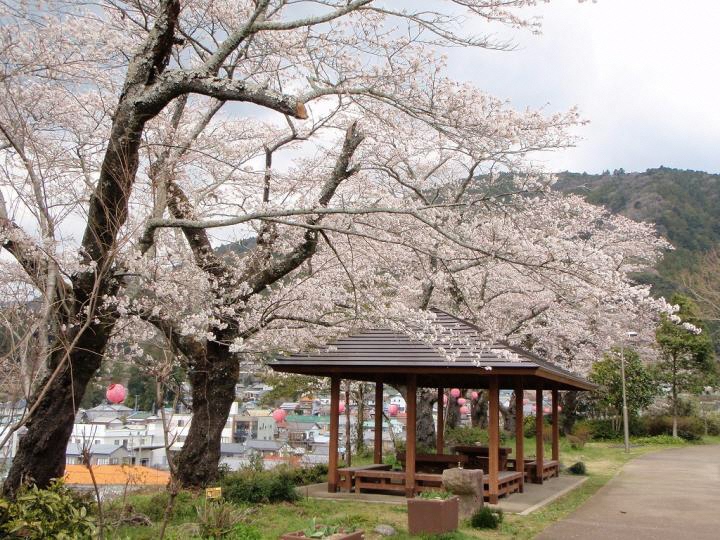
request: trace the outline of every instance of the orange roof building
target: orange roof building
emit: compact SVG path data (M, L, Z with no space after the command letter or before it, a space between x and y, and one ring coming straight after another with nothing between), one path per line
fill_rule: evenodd
M134 486L167 485L170 480L169 472L142 466L126 465L96 465L92 467L97 485L130 485ZM83 465L72 465L66 465L66 470L64 478L66 485L93 485L89 470Z

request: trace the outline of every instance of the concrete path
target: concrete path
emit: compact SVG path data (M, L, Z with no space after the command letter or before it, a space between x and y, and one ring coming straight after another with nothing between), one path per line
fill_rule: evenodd
M536 537L536 540L596 539L609 540L662 540L667 539L720 540L720 446L708 445L673 449L642 456L626 464L618 476L612 479L582 506L566 518L551 526Z

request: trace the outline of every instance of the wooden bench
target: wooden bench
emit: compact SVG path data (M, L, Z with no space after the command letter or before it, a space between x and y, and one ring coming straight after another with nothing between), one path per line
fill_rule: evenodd
M360 494L363 489L383 491L396 491L405 492L406 488L406 472L398 471L366 470L355 471L355 490L356 494ZM415 492L419 492L440 489L442 486L442 475L429 473L415 473Z
M500 471L498 481L498 496L505 496L520 491L523 473L512 471ZM483 477L483 493L486 498L489 498L489 475L485 474Z
M362 466L340 468L337 470L338 474L338 486L341 491L351 492L353 490L355 479L356 472L363 471L384 470L386 471L390 470L391 466L384 464L374 464Z
M540 475L537 470L537 462L534 460L525 460L525 473L532 483L540 483L553 477L559 476L559 462L555 460L547 460L543 462L543 469Z

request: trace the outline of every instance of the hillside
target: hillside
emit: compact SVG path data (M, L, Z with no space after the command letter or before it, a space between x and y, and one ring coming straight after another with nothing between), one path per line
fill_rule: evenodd
M720 175L688 170L681 170L662 167L639 173L626 173L621 170L598 175L583 173L562 173L555 187L559 190L584 195L589 202L604 205L612 211L636 220L655 223L659 233L669 239L676 249L666 255L657 268L657 272L638 276L638 281L653 284L654 294L668 296L680 288L679 275L683 269L692 269L697 262L699 255L715 244L720 244Z

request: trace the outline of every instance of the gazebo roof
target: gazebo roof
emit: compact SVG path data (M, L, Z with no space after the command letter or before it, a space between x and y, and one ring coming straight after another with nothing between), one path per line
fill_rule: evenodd
M427 328L422 329L423 339L398 331L389 329L363 330L335 341L324 350L278 357L269 365L276 371L321 376L339 375L348 379L404 384L408 374L417 374L417 385L423 387L487 387L489 376L499 376L501 387L514 388L520 383L526 388L553 388L571 390L592 390L595 386L584 379L521 348L504 343L487 343L476 326L438 309L430 309L435 318Z

